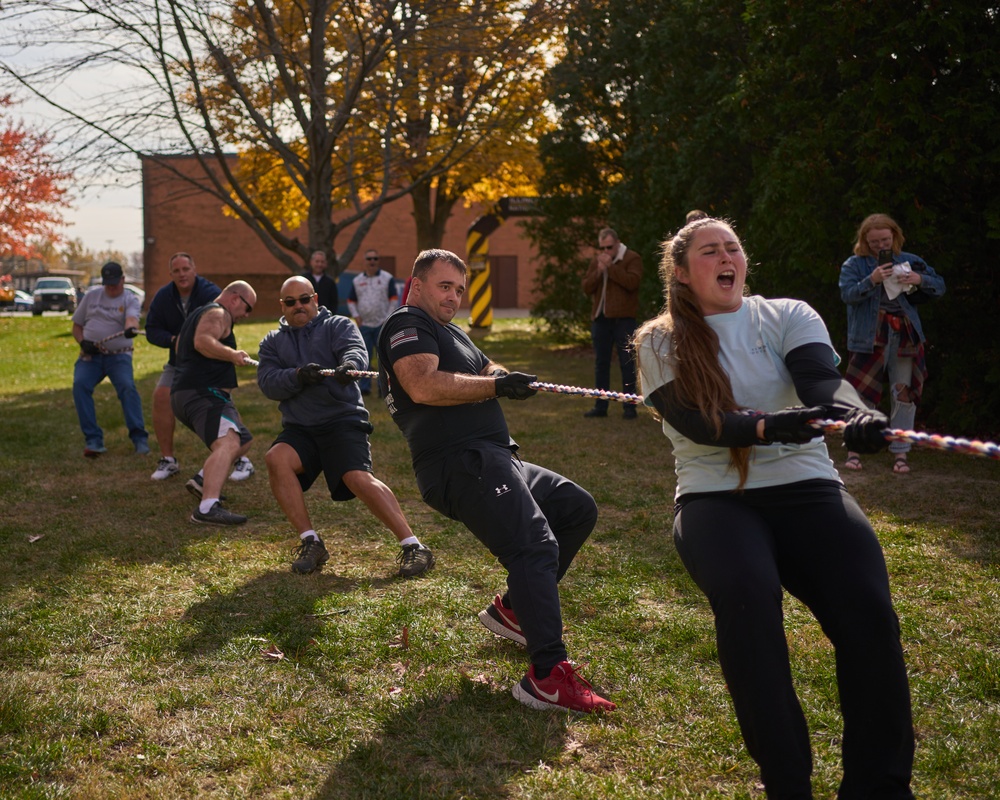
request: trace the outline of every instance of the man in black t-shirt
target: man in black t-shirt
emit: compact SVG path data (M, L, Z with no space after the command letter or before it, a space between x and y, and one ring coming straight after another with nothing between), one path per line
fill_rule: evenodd
M226 286L215 300L188 316L175 342L176 369L171 389L171 405L177 420L196 433L212 451L200 472L187 482L187 489L199 498L199 505L190 518L192 522L222 525L242 524L247 518L224 509L221 504L221 489L234 462L248 452L253 437L243 423L229 395L237 385L235 365L245 365L250 358L245 351L237 349L233 326L235 321L249 316L257 299L255 291L246 281L236 281Z
M507 591L478 615L481 622L494 633L527 646L532 664L526 675L512 690L516 699L533 708L561 708L581 711L614 710L615 704L597 695L569 662L563 639L558 583L597 522L597 506L590 494L563 476L519 459L497 397L523 400L535 394L534 376L508 371L485 356L461 329L451 323L465 290L467 269L461 258L445 249L420 252L415 262L407 303L386 319L378 341L380 391L393 418L408 440L418 486L426 503L439 512L466 525L507 570Z

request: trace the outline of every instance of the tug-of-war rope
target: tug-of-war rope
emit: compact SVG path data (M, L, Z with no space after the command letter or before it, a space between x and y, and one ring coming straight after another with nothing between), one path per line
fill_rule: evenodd
M982 457L994 460L1000 460L1000 445L994 443L936 434L932 434L900 429L886 429L885 438L889 441L905 441L917 446ZM600 399L634 405L643 403L642 395L591 388L587 388L534 381L528 385L538 391ZM826 434L841 434L846 425L843 421L826 420L813 420L812 425ZM371 371L347 370L346 374L353 378L377 378L378 372ZM329 376L335 374L333 369L322 369L321 374ZM248 358L247 365L258 366L259 362Z
M99 348L102 354L109 355L132 352L133 347L132 345L116 350L110 350L104 347L106 343L125 335L126 331L124 329L92 343ZM146 330L139 329L136 335L146 336Z

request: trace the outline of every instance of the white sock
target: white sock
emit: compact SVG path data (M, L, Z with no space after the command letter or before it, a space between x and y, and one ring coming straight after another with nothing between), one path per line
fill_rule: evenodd
M218 498L203 498L199 505L199 511L203 514L208 513L211 509L219 500Z
M419 539L416 536L412 535L399 542L401 547L414 544L420 545Z
M199 476L203 478L204 478L203 469L200 469L197 474Z
M167 460L172 463L176 464L177 462L176 458L171 456L163 456L164 459Z
M300 539L305 540L311 538L315 539L320 540L320 538L315 530L311 529L300 534Z

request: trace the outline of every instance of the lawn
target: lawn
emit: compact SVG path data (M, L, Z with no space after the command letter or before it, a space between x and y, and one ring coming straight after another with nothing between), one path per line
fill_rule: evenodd
M306 498L332 557L323 572L299 577L288 569L296 538L269 492L263 454L279 429L278 410L256 387L252 368L241 369L235 400L254 436L252 480L226 486L230 507L251 517L244 527L220 530L187 522L194 504L183 483L205 458L202 444L186 429L176 435L183 477L153 483L156 456L134 456L113 390L106 382L96 392L109 453L86 461L70 392L76 351L67 317L0 318L0 547L0 798L762 798L754 765L743 747L717 662L710 609L680 564L670 538L674 481L669 443L646 411L635 421L582 419L589 400L553 394L504 404L523 457L569 475L596 496L601 522L561 586L569 655L620 710L602 717L531 711L514 700L509 691L527 667L523 649L484 630L475 617L502 585L503 571L463 527L424 507L415 486L404 441L378 400L371 401L375 473L393 488L418 536L435 551L439 563L428 576L408 582L395 577L395 541L359 502L333 504L317 485ZM914 787L925 798L1000 798L1000 462L923 449L911 455L912 474L893 476L888 454L866 458L864 472L843 475L875 526L886 552L910 674L918 741ZM834 798L839 777L840 726L832 650L806 609L788 599L786 625L797 685L813 734L816 798ZM480 345L494 359L554 383L592 386L592 361L586 348L554 347L525 320L499 320ZM149 430L149 399L166 352L138 339L135 363ZM252 353L270 324L257 322L236 329L240 346Z

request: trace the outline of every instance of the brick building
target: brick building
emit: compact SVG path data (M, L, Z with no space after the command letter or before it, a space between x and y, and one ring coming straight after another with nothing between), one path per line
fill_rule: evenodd
M261 241L242 221L224 215L220 202L157 162L168 161L172 169L196 177L200 169L193 156L142 159L145 288L150 299L157 289L169 281L168 258L177 251L191 252L201 274L221 286L239 278L251 282L260 297L261 316L279 316L277 298L281 284L289 275L287 268L270 254ZM508 219L489 238L493 309L530 307L536 266L536 252L521 228L520 219ZM365 248L378 249L382 267L399 279L407 278L418 251L411 199L404 196L383 209L347 270L362 271ZM442 245L466 258L467 229L486 209L458 205L449 219ZM347 245L352 229L342 232L338 244Z

